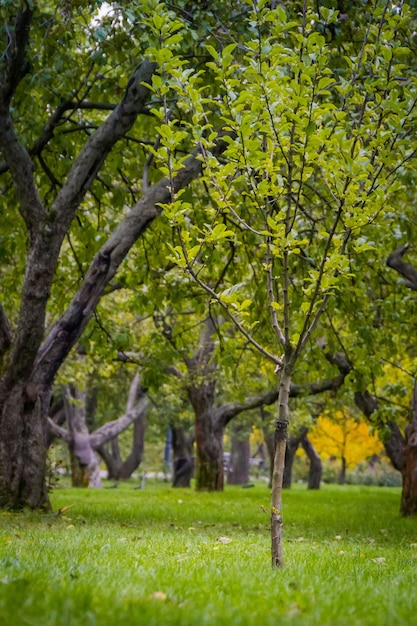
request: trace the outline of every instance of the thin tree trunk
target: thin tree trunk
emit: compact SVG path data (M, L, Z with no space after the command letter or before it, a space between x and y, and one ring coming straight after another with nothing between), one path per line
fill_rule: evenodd
M274 465L275 447L275 441L274 434L271 429L269 425L269 421L270 413L263 408L265 407L261 407L260 411L261 415L262 425L262 429L265 442L268 454L269 464L269 482L268 487L272 489L272 477Z
M291 374L289 369L284 365L281 375L279 390L278 409L278 419L276 420L275 441L275 452L272 479L271 512L271 555L273 568L284 566L284 558L282 538L283 530L282 503L282 491L285 461L285 455L287 436L289 395L291 379Z
M301 441L301 444L310 462L310 466L308 480L308 490L316 490L320 489L322 472L322 462L318 454L313 445L306 434L305 434Z
M194 437L187 437L183 429L181 428L172 427L173 470L172 486L176 488L179 487L189 488L191 484L191 480L194 470L194 465L191 452Z
M343 485L346 483L346 470L347 466L346 459L344 455L342 455L341 460L341 467L338 479L338 484Z

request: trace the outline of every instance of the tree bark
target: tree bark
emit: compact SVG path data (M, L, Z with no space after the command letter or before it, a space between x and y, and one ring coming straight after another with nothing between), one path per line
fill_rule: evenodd
M232 429L231 453L227 476L227 483L231 485L246 485L249 481L250 457L250 451L249 434L240 426L234 426Z
M283 545L282 540L283 528L282 505L282 490L285 461L285 454L287 437L289 396L291 381L291 371L288 365L284 364L281 374L279 388L278 413L278 419L276 420L275 441L275 451L272 478L271 511L271 551L272 567L282 567L284 563Z
M306 432L301 441L301 444L310 462L310 466L308 480L308 490L316 490L320 489L322 472L322 462L318 454L313 445L309 439Z
M66 417L70 436L69 443L71 465L72 487L101 487L101 483L98 460L92 448L88 429L86 424L85 405L85 393L80 391L73 386L67 386L64 399Z
M404 516L412 516L417 515L417 385L415 382L413 393L413 397L411 405L411 421L407 426L405 432L406 436L405 455L405 462L403 470L403 483L400 512Z
M67 393L65 404L68 426L68 430L61 427L48 417L48 424L50 429L55 436L63 438L68 443L70 450L73 481L74 486L93 487L100 485L98 461L95 454L96 450L107 464L114 478L118 479L123 477L122 470L127 474L131 468L136 469L135 463L140 463L143 452L143 436L146 425L145 414L149 402L140 384L140 378L137 373L132 381L129 393L126 413L119 418L103 425L90 434L86 425L85 414L85 394L81 394L74 389L71 390L72 402ZM115 463L114 459L104 446L105 443L115 438L133 423L138 422L135 430L136 436L131 454L126 461L126 465Z
M183 429L181 428L172 427L172 439L173 461L173 471L172 486L176 488L177 487L190 488L194 469L194 464L191 452L194 439L194 436L187 436Z
M224 428L222 423L216 419L214 408L215 382L207 382L189 390L190 399L194 410L195 420L196 464L196 490L203 491L222 491L224 486L223 449L223 442Z
M305 427L301 427L297 435L293 436L288 439L286 447L285 460L284 474L283 479L283 488L291 488L292 480L292 472L293 464L296 452L301 442L304 435L306 434L307 430Z
M60 366L94 314L96 306L129 250L162 211L161 204L172 201L172 194L185 187L201 173L202 163L197 149L185 162L172 181L165 178L150 186L117 226L94 258L79 290L67 308L45 337L45 317L62 243L79 208L112 148L132 127L139 114L143 112L150 92L148 87L157 65L145 59L132 73L123 97L107 118L88 139L71 166L65 181L48 208L42 202L34 175L34 162L14 129L11 104L17 86L28 70L26 53L30 38L30 27L33 14L30 3L23 3L9 29L8 53L3 60L4 67L0 77L0 147L4 160L2 171L10 171L17 192L18 209L27 229L28 251L21 295L20 311L11 345L7 346L9 339L3 316L0 322L0 340L3 346L1 357L8 350L8 359L0 374L0 484L0 506L15 508L26 506L37 508L50 507L45 483L47 418L53 380ZM54 127L59 123L58 112L62 117L67 107L60 107L46 126L40 142L31 154L37 154L52 136ZM228 145L220 139L211 153L221 153Z
M347 466L346 459L344 455L342 455L341 458L341 466L338 478L338 484L343 485L346 483L346 472Z
M47 451L45 425L41 409L41 401L36 393L32 394L31 389L24 382L17 383L6 393L0 387L0 467L0 507L6 509L19 509L26 506L33 509L49 510L50 506L45 480L46 468L46 455Z

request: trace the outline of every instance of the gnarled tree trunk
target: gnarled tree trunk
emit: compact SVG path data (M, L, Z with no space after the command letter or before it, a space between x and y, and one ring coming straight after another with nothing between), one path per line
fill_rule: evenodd
M8 390L4 384L0 386L0 507L7 509L17 509L27 506L34 509L43 509L48 510L50 506L45 480L47 445L45 423L43 417L41 401L36 389L24 380L14 383Z
M85 392L82 392L72 385L66 387L64 400L66 417L68 426L69 439L68 442L70 454L72 485L74 487L101 487L101 481L98 460L91 446L90 437L86 423L85 404Z
M195 420L196 464L196 490L212 491L223 490L224 484L224 476L223 459L224 455L223 442L224 426L216 417L214 409L215 387L214 381L189 389L190 399L194 410Z
M143 452L143 434L145 426L145 414L149 402L141 385L139 374L136 374L132 381L129 393L126 413L119 418L102 426L90 434L85 424L85 400L79 392L72 391L73 402L66 400L68 425L68 430L59 426L52 420L48 418L49 427L54 435L63 439L68 443L70 450L74 486L99 486L98 462L95 454L96 450L104 458L106 453L105 443L114 439L136 421L140 422L138 428L141 434L142 450Z

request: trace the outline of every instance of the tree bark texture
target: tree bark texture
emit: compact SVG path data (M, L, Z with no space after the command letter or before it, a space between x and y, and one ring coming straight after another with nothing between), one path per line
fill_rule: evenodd
M288 418L288 408L291 379L291 373L288 367L284 364L280 378L278 406L278 419L276 420L275 441L275 451L272 478L271 511L271 556L273 568L284 566L284 556L282 534L283 536L282 497L283 479L284 473L286 444L288 436L287 434Z
M192 449L194 438L194 436L187 436L182 428L172 427L173 468L172 485L174 487L179 487L190 488L191 484L191 480L194 472L194 462L192 456Z
M227 483L231 485L246 485L249 481L250 459L250 451L249 434L239 426L234 426L232 429L231 452L230 460L227 475Z
M0 389L0 507L7 509L19 509L26 506L33 509L40 509L49 510L50 506L45 480L47 447L46 438L46 430L41 408L41 401L36 393L32 394L30 388L23 382L14 385L6 394Z
M69 435L69 446L71 466L72 487L101 487L101 483L98 460L91 446L89 432L86 423L85 405L86 395L73 386L66 386L64 402Z
M411 405L411 421L406 428L405 462L402 474L403 476L403 483L400 512L404 516L412 516L417 515L417 385L415 382L413 393L413 397Z
M404 516L412 516L417 515L417 421L413 420L413 422L407 426L406 431L405 465L402 473L403 477L403 481L400 512Z
M322 462L318 454L313 445L306 434L305 434L301 440L301 444L310 462L310 466L308 480L308 490L316 490L320 489L322 473Z
M223 459L224 455L223 442L224 426L216 418L214 410L214 402L215 382L208 382L190 390L189 394L195 414L196 467L196 489L203 491L222 491L224 486L224 476Z
M296 435L289 437L286 447L285 460L284 474L283 479L283 488L291 488L292 480L292 471L295 455L304 435L306 434L307 430L305 427L302 427Z

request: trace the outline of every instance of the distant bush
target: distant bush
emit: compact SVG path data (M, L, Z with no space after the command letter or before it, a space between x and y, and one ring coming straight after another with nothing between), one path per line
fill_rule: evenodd
M386 486L389 487L400 487L402 483L401 473L395 469L387 461L381 461L371 465L366 462L359 463L353 471L347 472L346 479L346 484L359 485Z
M402 483L401 473L393 468L391 464L387 460L378 458L374 462L362 461L353 469L347 471L346 476L346 484L358 485L400 487ZM340 470L340 460L335 459L323 461L322 479L323 483L334 484L339 482ZM294 460L292 476L293 482L307 482L308 478L309 466L307 460L303 457L296 456Z

